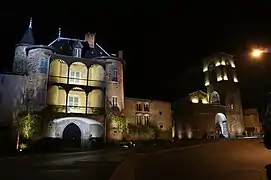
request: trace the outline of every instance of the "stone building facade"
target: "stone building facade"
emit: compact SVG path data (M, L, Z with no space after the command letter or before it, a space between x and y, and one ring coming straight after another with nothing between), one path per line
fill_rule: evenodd
M238 86L238 81L236 73L234 57L228 54L222 53L217 53L206 58L203 63L203 73L205 77L205 84L207 92L197 91L189 94L189 96L181 99L173 103L173 118L175 129L175 134L176 138L198 138L223 136L226 138L240 136L244 133L244 127L243 114L240 93Z
M158 131L158 135L157 139L166 140L170 140L172 137L172 124L171 107L171 103L163 101L153 100L135 98L131 98L125 97L125 110L124 114L128 119L130 124L147 126L151 124L152 125L156 127ZM151 139L154 137L144 136L143 136L139 133L135 133L131 135L127 138L134 140L140 140Z
M109 141L120 140L119 136L115 136L115 125L108 120L107 112L112 111L117 111L122 113L127 110L128 113L129 104L125 109L126 101L124 97L123 71L124 63L122 52L120 50L118 55L111 55L100 46L95 40L95 34L86 34L84 39L77 39L62 37L60 28L57 38L48 45L36 45L32 31L32 19L29 26L20 42L16 47L15 52L13 68L13 72L23 74L25 83L24 104L30 111L42 113L43 118L42 123L42 135L54 138L61 138L66 141L78 141L75 144L86 147L90 145L90 139L97 138L103 138ZM162 130L170 128L168 122L161 127ZM160 107L158 102L149 107ZM166 115L170 116L170 110L167 110ZM170 105L168 104L166 109L170 109ZM161 119L157 118L159 123L160 124ZM152 116L156 116L155 112Z
M260 121L258 110L254 108L250 108L252 109L245 109L244 112L244 120L245 132L247 136L249 136L258 135L263 133L262 123Z

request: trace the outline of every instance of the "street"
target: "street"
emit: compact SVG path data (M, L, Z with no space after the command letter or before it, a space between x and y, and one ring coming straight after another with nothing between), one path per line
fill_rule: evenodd
M129 152L126 150L109 150L111 151L103 150L98 151L90 152L71 153L67 153L35 156L25 157L4 158L0 159L1 170L0 179L27 179L31 180L42 179L46 180L63 179L69 180L80 179L80 180L87 179L107 180L111 175L120 162L121 163L125 157L129 156Z
M82 180L86 179L107 180L113 175L115 179L143 180L156 179L198 179L205 180L219 179L224 180L241 179L262 180L266 179L265 166L271 163L271 152L265 149L263 143L258 139L249 139L245 140L221 140L201 143L197 142L193 142L185 143L171 148L156 148L152 150L146 148L145 153L143 149L136 150L120 149L101 150L86 152L70 153L66 153L46 155L40 155L20 157L0 158L1 172L0 179L34 179L49 180L60 179L71 180L78 179ZM118 171L121 171L120 176L118 176Z
M136 180L164 179L203 180L232 180L236 179L257 180L262 180L267 179L265 170L265 166L271 163L271 151L266 150L260 140L256 139L250 139L248 140L223 140L211 143L199 145L200 146L192 146L188 148L181 148L169 151L161 152L148 156L142 157L134 163L134 172Z

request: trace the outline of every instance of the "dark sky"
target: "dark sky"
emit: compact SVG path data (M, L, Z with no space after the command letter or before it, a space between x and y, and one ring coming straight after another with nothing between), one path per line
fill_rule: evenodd
M240 3L231 3L224 1L217 3L197 3L197 1L183 1L172 3L163 2L159 3L133 3L129 1L125 3L97 3L93 1L82 2L78 1L61 6L45 3L40 9L40 4L22 4L23 8L5 7L1 12L1 30L2 38L6 38L2 43L2 53L4 57L0 59L3 67L11 67L14 45L18 43L28 25L28 17L33 16L33 27L37 43L47 44L57 38L57 29L61 26L63 36L78 38L83 38L85 33L94 31L97 35L97 40L109 53L116 53L119 49L124 51L124 55L127 65L125 69L126 77L125 86L126 96L172 100L186 95L190 92L200 89L205 90L200 67L203 58L213 53L220 51L233 54L237 57L237 65L239 69L239 77L244 105L248 107L258 106L260 102L257 93L262 97L267 85L270 70L266 66L268 58L264 59L265 63L255 63L245 56L248 50L255 45L261 45L266 46L271 45L271 27L270 23L271 11L271 3L261 3L262 1L237 1Z

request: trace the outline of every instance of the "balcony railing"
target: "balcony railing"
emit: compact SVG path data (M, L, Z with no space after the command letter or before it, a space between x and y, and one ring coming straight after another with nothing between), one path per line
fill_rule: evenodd
M102 87L105 85L104 81L95 80L80 78L69 77L59 76L49 76L49 82L54 83L67 84L78 85L85 86Z
M51 106L53 110L53 111L63 113L70 113L87 114L96 114L96 115L100 114L104 114L104 108L102 107L93 107L77 106L72 106L56 105L51 105Z

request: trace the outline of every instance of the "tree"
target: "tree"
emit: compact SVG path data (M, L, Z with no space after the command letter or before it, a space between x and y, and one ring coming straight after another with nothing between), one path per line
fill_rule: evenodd
M33 137L37 132L37 123L40 118L37 114L32 113L25 111L21 112L17 116L14 121L14 125L18 133L18 135L20 135L27 140L32 139Z

